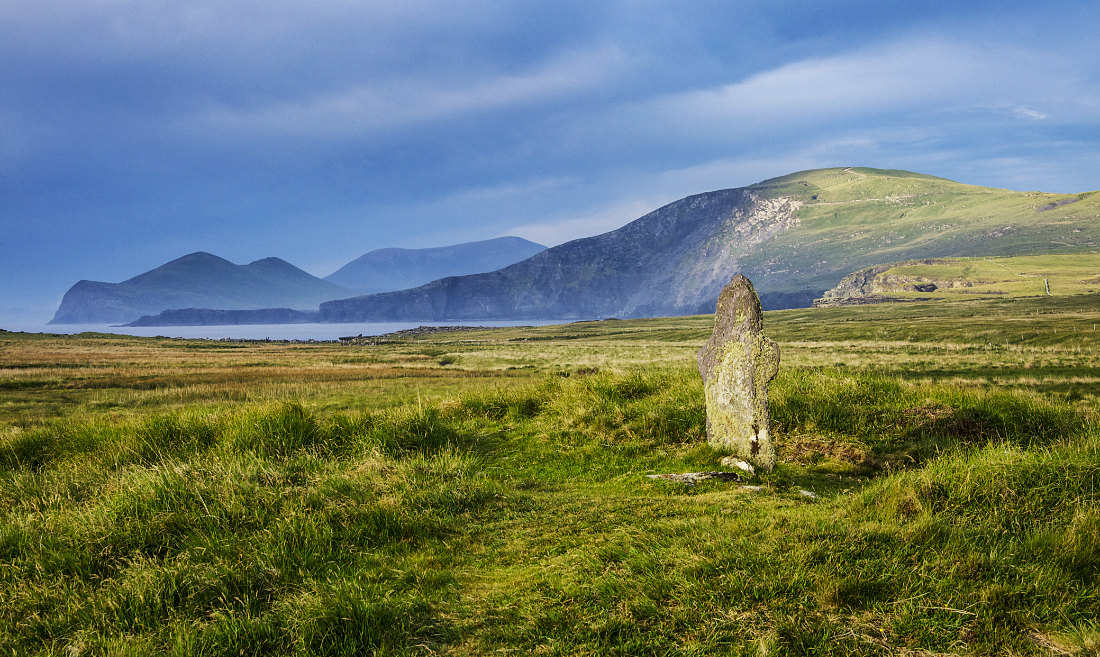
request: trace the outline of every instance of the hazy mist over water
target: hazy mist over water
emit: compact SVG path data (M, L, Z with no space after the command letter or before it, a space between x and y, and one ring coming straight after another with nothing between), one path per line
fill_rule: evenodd
M130 327L101 324L81 324L47 325L43 323L11 322L0 324L0 329L18 332L62 334L75 334L85 332L96 332L147 337L161 336L175 338L273 340L335 340L343 336L374 336L422 326L478 326L491 327L536 326L568 323L574 320L516 320L510 321L395 322L363 323L312 323L290 324Z

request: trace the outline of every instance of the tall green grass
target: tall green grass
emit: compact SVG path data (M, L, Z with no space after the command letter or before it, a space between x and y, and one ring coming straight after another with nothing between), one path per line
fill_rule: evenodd
M963 447L979 447L992 443L1002 443L1027 448L1039 448L1055 444L1064 439L1081 435L1089 424L1086 414L1073 403L1060 397L1031 393L946 385L930 387L924 384L908 383L893 376L833 369L785 371L773 386L771 412L779 433L790 438L806 434L830 436L834 441L867 448L872 456L883 464L906 468L918 465L935 456Z
M647 479L645 473L717 470L723 453L706 446L701 382L690 363L611 370L561 367L526 384L443 390L389 409L369 404L343 411L303 399L167 409L149 414L48 419L0 434L0 654L56 655L663 654L1088 654L1100 645L1100 427L1095 409L1061 395L956 382L914 381L909 373L845 367L786 367L772 385L771 410L781 461L776 471L748 482L709 481L692 486Z
M72 650L117 654L278 653L352 654L404 643L408 636L434 632L439 623L429 612L448 595L450 557L442 543L465 523L499 507L501 485L482 475L479 458L460 448L465 436L434 409L320 418L297 404L280 404L236 413L159 415L140 422L114 425L65 423L33 430L4 445L0 481L5 518L0 543L5 604L0 616L0 652L18 654Z

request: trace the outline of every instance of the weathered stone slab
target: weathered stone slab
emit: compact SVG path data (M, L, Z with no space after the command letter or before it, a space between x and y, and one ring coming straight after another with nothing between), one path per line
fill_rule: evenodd
M762 334L763 317L759 299L750 281L739 273L723 290L717 302L714 333L698 352L697 362L704 382L708 441L716 447L728 449L760 470L772 470L776 461L776 453L771 439L768 400L768 383L777 375L780 355L778 345Z

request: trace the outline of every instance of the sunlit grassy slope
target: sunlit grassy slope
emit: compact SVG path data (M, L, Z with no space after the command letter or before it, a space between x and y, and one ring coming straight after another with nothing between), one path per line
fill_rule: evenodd
M789 196L800 200L799 223L742 259L742 265L749 271L763 272L777 289L797 281L808 287L831 288L843 274L865 266L921 258L963 256L1007 256L1073 253L1097 253L1100 249L1100 192L1069 194L1023 192L975 186L910 172L861 168L836 168L803 172L763 182L751 189L766 196Z
M1100 252L1035 256L942 259L924 263L903 263L885 270L876 276L870 293L908 299L961 299L982 296L1022 297L1029 296L1068 296L1100 293ZM914 286L930 283L936 288L924 291L915 290Z
M0 334L0 654L426 655L1093 654L1100 645L1100 351L1095 295L768 312L764 327L781 345L783 362L770 399L781 465L756 481L708 481L693 487L648 479L644 474L716 470L722 454L706 447L702 395L693 355L710 330L711 317L616 321L436 334L366 346L214 342L85 335L71 337Z

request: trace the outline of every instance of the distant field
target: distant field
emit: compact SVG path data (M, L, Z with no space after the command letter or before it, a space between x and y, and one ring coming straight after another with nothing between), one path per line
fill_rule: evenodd
M714 470L723 454L706 446L702 389L693 361L714 320L705 316L440 333L370 345L215 342L101 335L55 336L0 333L0 654L55 655L429 655L1095 654L1100 647L1100 314L1098 296L1005 296L1001 298L768 312L764 328L782 347L781 373L772 385L771 412L781 458L776 471L746 482L710 481L693 487L646 479L644 474ZM1043 272L1056 290L1076 265L1013 260L959 262L951 272Z
M1020 297L1051 296L1068 296L1100 293L1100 253L1035 256L945 259L931 264L906 264L895 267L877 275L874 293L906 298L921 299L939 298L955 300L985 296ZM927 283L935 284L937 289L925 292L913 290L912 286Z

